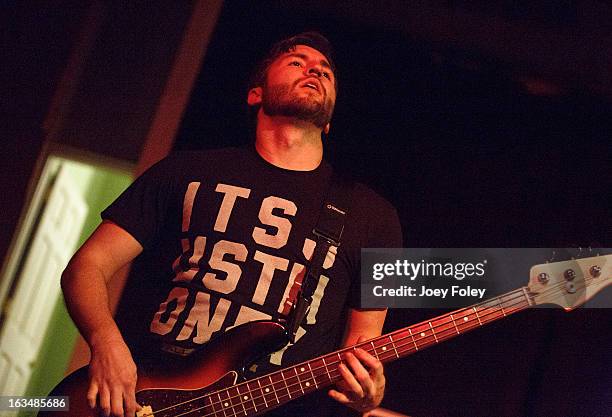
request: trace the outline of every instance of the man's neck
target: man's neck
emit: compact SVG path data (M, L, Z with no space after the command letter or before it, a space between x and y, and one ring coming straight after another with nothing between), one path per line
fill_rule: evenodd
M270 117L260 112L257 125L255 147L260 156L273 165L289 170L308 171L316 169L320 164L323 154L323 149L321 137L321 130L309 123L290 118L276 116Z

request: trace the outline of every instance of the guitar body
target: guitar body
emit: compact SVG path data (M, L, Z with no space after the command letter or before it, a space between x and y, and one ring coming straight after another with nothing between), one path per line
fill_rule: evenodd
M206 393L234 385L242 374L245 367L259 358L282 347L288 341L285 329L281 324L270 321L257 321L240 325L206 344L205 348L194 354L187 360L169 364L160 363L155 370L139 369L136 391L137 402L144 406L151 406L153 410L161 410L167 406L180 403L193 398L199 397ZM97 417L97 410L92 410L87 403L88 377L88 367L86 366L72 373L53 389L49 396L69 396L69 411L41 411L38 415L42 417ZM155 411L155 417L165 416L163 412Z

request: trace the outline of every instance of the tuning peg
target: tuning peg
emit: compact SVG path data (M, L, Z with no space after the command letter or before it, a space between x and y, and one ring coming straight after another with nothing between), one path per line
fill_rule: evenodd
M590 275L594 278L596 278L600 276L601 274L601 267L597 265L593 265L589 270Z
M547 283L548 282L550 278L548 274L543 272L539 274L538 275L538 281L543 284Z

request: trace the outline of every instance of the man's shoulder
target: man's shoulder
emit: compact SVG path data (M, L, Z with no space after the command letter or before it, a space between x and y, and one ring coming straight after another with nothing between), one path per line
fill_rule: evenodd
M340 175L344 178L344 181L351 182L353 185L352 202L354 209L373 215L383 212L387 213L391 212L395 212L395 208L390 201L370 186L362 182L357 180L348 174L341 173Z
M353 189L351 203L347 220L347 226L352 230L358 234L355 243L358 247L401 247L403 241L402 236L401 226L396 208L388 199L365 183L357 181L353 181Z

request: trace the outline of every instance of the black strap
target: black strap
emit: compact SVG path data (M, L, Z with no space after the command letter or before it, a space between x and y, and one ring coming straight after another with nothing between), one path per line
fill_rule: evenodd
M312 232L316 238L316 245L312 256L306 267L306 271L301 288L296 297L288 321L288 330L291 342L295 344L295 335L309 308L328 252L331 246L340 247L342 235L344 230L345 220L350 207L351 197L354 186L353 182L335 173L331 179L329 187L316 225Z

